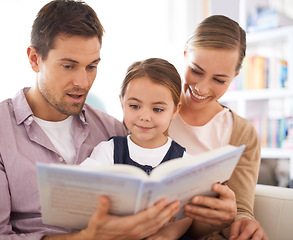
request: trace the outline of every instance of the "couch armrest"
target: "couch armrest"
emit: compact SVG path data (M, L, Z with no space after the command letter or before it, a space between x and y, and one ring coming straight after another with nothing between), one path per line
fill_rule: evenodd
M270 240L286 240L290 239L293 235L293 224L292 226L293 218L293 189L266 185L256 184L255 194L254 213L256 220L258 220L266 232Z

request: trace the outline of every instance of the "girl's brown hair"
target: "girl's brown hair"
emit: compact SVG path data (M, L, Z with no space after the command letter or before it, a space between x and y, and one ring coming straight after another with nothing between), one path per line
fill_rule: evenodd
M180 101L181 87L181 79L179 74L174 66L166 60L158 58L150 58L143 61L139 61L132 64L128 69L125 77L122 83L121 88L121 92L120 94L122 98L124 97L128 83L132 80L138 78L144 77L148 77L152 81L158 84L162 85L166 87L171 91L173 100L176 107Z

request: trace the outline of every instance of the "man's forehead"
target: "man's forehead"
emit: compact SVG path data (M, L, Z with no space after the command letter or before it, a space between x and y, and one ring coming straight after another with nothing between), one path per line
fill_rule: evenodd
M84 60L92 62L100 60L100 43L98 37L86 37L88 38L77 36L73 36L64 38L63 36L62 36L55 39L54 46L49 52L49 55L53 55L58 58L61 59L70 59L74 61L80 62L80 61Z

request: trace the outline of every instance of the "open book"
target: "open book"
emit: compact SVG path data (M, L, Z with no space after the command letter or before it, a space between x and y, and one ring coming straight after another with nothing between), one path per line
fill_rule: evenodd
M109 197L111 202L110 213L118 215L127 215L134 214L151 206L156 202L166 196L169 201L181 200L181 211L175 216L174 220L184 219L183 206L188 203L193 196L200 195L217 196L211 190L212 184L219 182L223 182L229 179L245 147L246 146L235 147L227 144L227 146L198 155L175 159L163 163L157 167L148 176L142 169L129 165L93 166L51 164L37 163L38 180L43 222L50 225L80 229L86 227L89 219L96 209L99 195L105 195Z

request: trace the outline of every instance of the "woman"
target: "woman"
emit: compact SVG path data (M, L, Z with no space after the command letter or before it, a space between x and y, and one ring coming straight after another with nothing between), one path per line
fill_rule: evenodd
M237 206L237 215L230 229L226 229L212 234L209 239L222 239L220 235L234 239L241 236L241 239L267 239L265 233L253 216L254 190L257 182L260 160L260 146L258 137L254 128L249 122L219 103L218 99L226 92L231 82L239 73L246 49L246 36L244 30L234 21L227 17L220 15L215 15L207 18L197 27L194 34L188 41L184 52L186 68L184 76L185 80L181 99L182 105L178 115L173 119L169 129L169 136L187 149L187 153L197 154L228 144L237 146L245 144L246 148L228 183L228 187L235 193ZM186 210L186 215L193 219L193 223L189 233L196 238L211 232L213 227L215 231L226 227L233 214L232 205L229 217L228 205L234 198L230 196L220 194L219 200L201 196L193 198L193 202L210 208L204 208L189 204ZM197 232L199 223L204 226L201 232Z

